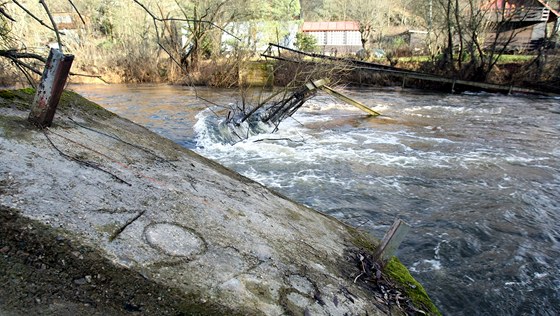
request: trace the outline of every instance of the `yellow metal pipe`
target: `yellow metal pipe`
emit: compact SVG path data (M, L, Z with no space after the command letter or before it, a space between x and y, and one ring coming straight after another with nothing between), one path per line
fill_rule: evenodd
M347 103L355 106L367 113L373 116L378 116L381 114L377 112L376 112L360 102L353 99L344 95L325 85L323 85L319 87L319 88L328 93L342 100Z

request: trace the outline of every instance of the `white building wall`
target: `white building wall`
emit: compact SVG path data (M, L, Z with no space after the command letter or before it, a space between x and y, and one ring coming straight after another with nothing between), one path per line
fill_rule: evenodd
M361 36L359 31L347 31L346 34L347 38L346 41L346 45L361 45Z
M325 32L319 31L317 32L308 32L306 33L314 37L315 37L317 45L326 45L326 36Z
M315 31L306 33L310 35L315 37L318 46L332 45L335 46L343 46L347 45L352 46L361 45L361 37L359 31Z
M345 36L344 31L331 31L327 32L327 45L345 45Z

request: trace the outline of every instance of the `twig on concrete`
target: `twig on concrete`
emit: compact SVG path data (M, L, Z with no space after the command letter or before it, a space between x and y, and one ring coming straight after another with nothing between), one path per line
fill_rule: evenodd
M147 210L144 210L142 211L134 217L128 221L122 226L118 229L109 237L109 241L111 242L115 239L130 225L142 216L146 211Z
M364 273L363 272L361 273L354 279L354 283L358 282L357 281Z
M155 157L159 161L164 162L168 162L166 159L141 146L128 142L116 136L100 131L97 130L84 125L77 122L75 120L68 116L68 119L78 126L82 128L86 129L104 136L111 138L120 142L143 151Z
M122 183L129 185L127 186L132 186L130 183L124 180L112 173L99 167L91 162L85 161L69 155L61 151L53 142L47 133L48 129L44 128L42 131L48 141L55 150L63 157L69 160L74 161L80 164L100 171L105 173L109 175L119 182Z

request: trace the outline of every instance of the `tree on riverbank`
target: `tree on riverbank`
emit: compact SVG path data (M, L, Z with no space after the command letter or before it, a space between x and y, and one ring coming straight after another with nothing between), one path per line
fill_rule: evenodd
M308 1L280 0L271 1L257 0L213 0L209 1L149 0L128 1L120 0L49 0L48 4L61 29L60 40L66 53L75 54L74 71L94 75L100 75L109 82L190 82L223 86L238 85L238 67L248 59L260 53L255 38L262 35L255 30L255 25L269 29L271 41L280 41L279 28L288 21L297 21L301 13L305 19L324 20L358 20L361 26L363 46L369 49L383 48L390 62L397 62L394 57L400 46L384 42L385 35L392 29L399 27L428 29L429 62L413 64L416 69L466 79L506 83L528 78L536 82L560 77L555 61L548 47L550 32L536 52L536 57L528 62L499 66L499 61L514 33L503 27L510 18L506 16L489 18L481 0L440 0L418 1L405 0L387 1L358 0L349 2L337 0ZM47 54L48 46L57 46L58 41L44 8L37 2L10 1L0 4L0 48L5 54L41 57L20 59L37 70ZM10 59L0 61L4 79L18 75L22 66L30 77L37 76L34 72ZM489 41L491 31L500 34ZM224 40L226 32L236 33ZM185 80L185 74L189 75L190 80Z
M53 0L48 3L58 19L69 19L69 23L65 22L61 35L62 44L67 52L76 55L74 68L87 73L103 75L106 80L113 82L123 81L136 82L180 81L187 67L189 72L206 70L198 68L200 61L210 60L215 67L225 61L221 40L225 29L235 23L243 23L247 21L290 21L299 15L299 2L291 0L277 0L273 1L255 0L243 1L239 0L183 1L175 0L147 1L101 0ZM0 14L2 29L2 49L37 53L46 56L47 46L53 46L54 33L49 27L48 18L40 5L34 2L24 4L24 11L17 1L1 3L0 7L5 14ZM238 43L239 52L245 53L250 50L251 40L255 35L248 31ZM76 7L79 11L85 23L80 22L75 12ZM46 28L38 20L47 21ZM6 41L7 36L14 40ZM225 52L231 57L231 52Z
M445 74L458 78L483 82L496 80L490 77L499 75L498 64L504 55L514 51L523 52L531 49L535 56L533 60L525 64L522 71L516 71L520 76L516 76L514 72L509 78L500 78L501 83L509 84L524 77L538 78L551 77L545 72L550 72L552 64L548 64L542 56L546 54L552 34L551 23L547 27L545 22L543 28L544 38L533 47L528 47L534 44L516 44L525 42L527 37L532 36L528 29L533 24L545 21L532 15L543 12L541 3L531 1L442 0L432 0L428 24L430 28L432 44L442 48L435 51L433 56L434 68Z
M3 26L10 41L2 41L2 50L22 54L31 54L45 58L50 47L61 47L66 52L76 56L73 70L96 75L102 75L110 81L119 78L126 80L133 78L138 81L157 81L157 67L160 63L153 41L148 32L150 22L131 2L106 0L80 1L57 0L48 2L54 23L51 23L46 11L38 2L4 2L1 7L11 16L12 20L3 19ZM60 39L58 44L57 36L53 24L58 27ZM17 69L4 63L3 68L10 70ZM38 67L39 72L43 69Z
M311 12L308 15L304 13L307 18L318 21L326 20L331 21L355 21L359 23L362 46L364 50L370 49L373 43L379 44L387 33L393 28L406 26L411 27L417 25L417 19L414 11L407 10L410 0L356 0L352 1L338 0L324 0L319 3L312 2L315 4L310 4L308 0L304 2L304 8Z

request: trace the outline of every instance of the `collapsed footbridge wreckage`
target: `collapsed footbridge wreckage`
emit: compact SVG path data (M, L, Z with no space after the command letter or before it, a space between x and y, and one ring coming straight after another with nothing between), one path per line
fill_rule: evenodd
M541 95L557 97L558 94L550 92L515 86L513 84L507 85L484 82L465 80L405 69L373 62L358 60L351 58L339 57L309 52L305 52L273 43L269 43L268 48L260 55L267 59L271 59L283 61L295 64L316 64L335 63L338 65L344 65L347 69L368 72L385 74L401 80L403 88L407 85L407 81L417 81L427 83L432 83L432 90L443 92L478 91L495 92L507 94L518 93L518 94Z
M219 128L223 136L229 131L233 137L225 137L228 141L233 142L245 139L252 135L258 134L262 132L270 132L271 127L272 132L276 132L280 123L295 114L303 105L308 100L315 96L318 91L322 91L346 103L354 106L365 112L369 116L379 116L380 114L359 101L355 100L328 86L329 79L320 79L318 80L310 81L298 88L288 93L284 89L274 93L249 111L248 112L240 109L229 112L226 119L219 123ZM271 101L283 93L284 94L279 100Z

